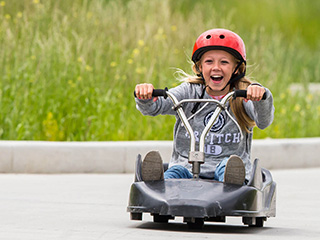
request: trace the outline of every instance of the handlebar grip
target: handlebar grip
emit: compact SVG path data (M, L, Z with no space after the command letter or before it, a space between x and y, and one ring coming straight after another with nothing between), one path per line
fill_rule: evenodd
M167 93L166 93L168 90L167 86L165 89L154 89L152 95L154 97L158 97L163 96L166 100L167 96ZM134 95L136 98L136 93L134 90Z
M233 99L237 98L238 97L242 97L247 98L247 90L235 90L234 92ZM261 100L265 100L266 98L266 92L265 92Z
M168 90L168 88L164 88L166 89L154 89L152 95L153 97L157 97L162 96L165 98L167 98L167 93L166 93Z

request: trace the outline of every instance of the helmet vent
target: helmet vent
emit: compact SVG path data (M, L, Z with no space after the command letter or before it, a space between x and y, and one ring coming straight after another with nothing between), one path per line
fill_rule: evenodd
M220 35L219 37L220 39L224 39L226 37L224 35Z
M211 37L211 35L207 35L206 38L206 39L210 39Z

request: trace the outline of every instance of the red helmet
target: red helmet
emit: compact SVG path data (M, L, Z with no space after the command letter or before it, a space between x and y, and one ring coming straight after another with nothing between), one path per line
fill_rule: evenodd
M210 50L223 50L228 52L238 59L246 62L246 56L245 45L243 41L240 36L233 32L229 30L223 29L211 29L201 34L196 41L193 50L192 57L192 61L195 63L200 60L201 56L206 52Z

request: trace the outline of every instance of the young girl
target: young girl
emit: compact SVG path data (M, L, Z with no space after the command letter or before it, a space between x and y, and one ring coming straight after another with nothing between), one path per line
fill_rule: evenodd
M206 138L205 147L205 163L201 165L200 177L233 183L241 185L250 174L251 170L250 154L252 139L252 130L254 126L264 129L272 123L274 111L272 94L268 89L257 83L253 83L245 77L246 69L246 55L244 41L235 33L225 29L211 29L201 34L195 43L192 55L194 77L186 74L185 82L178 86L169 90L179 101L183 99L212 99L220 100L229 92L235 89L247 89L247 99L237 98L229 101L227 111L222 111ZM172 108L172 103L170 99L158 98L152 98L152 92L154 88L152 84L143 83L135 86L137 108L142 114L154 116L161 114L169 114L177 116L174 128L174 142L173 151L168 170L163 174L162 161L158 152L151 152L147 154L142 164L142 177L144 181L172 178L192 178L191 166L188 162L189 143L190 139L187 131L176 113ZM184 104L184 110L194 131L197 140L216 108L216 104ZM267 99L261 100L265 93Z

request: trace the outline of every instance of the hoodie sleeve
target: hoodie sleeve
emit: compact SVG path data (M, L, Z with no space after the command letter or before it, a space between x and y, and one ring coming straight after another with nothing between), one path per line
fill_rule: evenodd
M266 98L265 100L257 101L253 101L249 100L248 102L243 101L243 103L245 110L248 115L256 124L258 128L263 129L264 129L269 126L272 122L274 118L274 113L275 109L273 103L273 97L271 91L265 87L266 91Z

